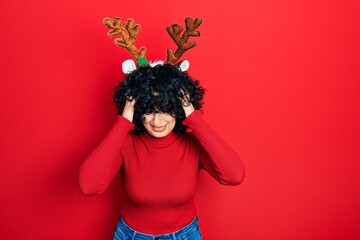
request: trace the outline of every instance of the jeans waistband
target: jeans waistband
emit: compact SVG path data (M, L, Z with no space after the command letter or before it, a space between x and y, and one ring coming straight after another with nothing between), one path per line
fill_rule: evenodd
M169 240L186 239L190 236L196 232L200 232L197 217L195 217L193 221L186 226L179 230L171 233L155 235L151 235L139 232L138 232L127 225L123 218L121 217L116 228L115 233L121 234L125 234L133 240ZM122 233L118 232L121 231Z

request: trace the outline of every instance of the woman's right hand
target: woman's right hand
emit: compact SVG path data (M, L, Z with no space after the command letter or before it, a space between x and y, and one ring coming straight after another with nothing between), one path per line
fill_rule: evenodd
M124 107L122 114L122 116L129 120L131 122L132 122L134 114L134 107L136 102L135 98L130 99L132 100L127 100Z

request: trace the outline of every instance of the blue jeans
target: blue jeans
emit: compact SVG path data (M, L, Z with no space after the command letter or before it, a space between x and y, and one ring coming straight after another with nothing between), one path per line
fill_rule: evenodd
M165 234L155 235L151 235L138 232L129 227L125 222L121 216L116 228L114 235L113 240L202 240L198 222L197 216L193 221L183 228L175 232Z

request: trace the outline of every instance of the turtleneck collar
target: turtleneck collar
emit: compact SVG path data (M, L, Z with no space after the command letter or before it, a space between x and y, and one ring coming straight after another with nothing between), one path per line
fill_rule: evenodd
M160 148L169 146L170 145L177 140L180 136L173 131L172 131L167 135L163 137L159 138L152 136L149 132L145 130L141 135L144 141L150 144L155 147L160 147Z

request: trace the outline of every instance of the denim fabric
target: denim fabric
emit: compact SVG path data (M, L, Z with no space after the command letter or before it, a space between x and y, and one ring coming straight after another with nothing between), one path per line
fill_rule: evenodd
M156 235L150 235L138 232L130 228L125 222L122 217L121 217L117 225L114 235L113 240L200 240L202 239L198 223L197 217L189 224L183 228L175 232L170 233L166 234Z

